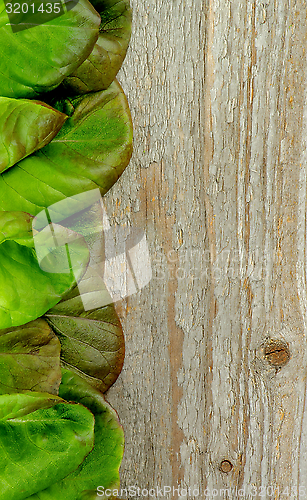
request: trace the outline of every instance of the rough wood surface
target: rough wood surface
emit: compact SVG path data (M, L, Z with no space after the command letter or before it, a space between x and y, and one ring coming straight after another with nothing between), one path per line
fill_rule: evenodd
M126 338L126 358L123 372L108 394L108 399L118 411L126 436L125 458L121 469L122 487L136 485L142 488L170 486L199 489L201 498L279 498L302 499L307 497L306 329L307 324L306 255L307 122L306 87L307 80L306 37L307 4L301 0L262 1L258 0L177 0L133 0L134 28L130 48L120 78L130 104L135 128L135 143L133 160L120 180L105 199L111 224L125 224L145 229L152 261L153 279L143 290L118 304ZM178 498L177 492L162 497Z

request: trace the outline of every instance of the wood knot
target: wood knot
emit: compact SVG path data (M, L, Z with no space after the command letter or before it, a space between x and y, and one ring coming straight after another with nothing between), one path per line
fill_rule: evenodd
M228 473L232 470L233 466L232 463L228 460L223 460L220 465L220 471L224 473Z
M290 351L288 345L284 341L280 340L270 340L268 344L264 347L264 354L267 361L273 366L277 368L283 367L289 360L291 356L290 355Z

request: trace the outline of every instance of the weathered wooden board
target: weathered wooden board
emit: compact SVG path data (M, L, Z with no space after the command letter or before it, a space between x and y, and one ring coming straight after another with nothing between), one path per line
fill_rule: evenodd
M166 486L199 489L199 497L240 499L234 488L241 488L241 498L277 498L303 499L307 497L306 332L307 324L306 253L307 123L306 88L307 80L306 40L307 3L302 0L263 1L259 0L166 0L133 0L134 26L130 50L119 78L129 99L135 130L134 158L120 180L105 199L111 224L129 225L145 229L152 261L153 279L143 290L117 304L125 332L127 353L123 372L107 396L118 412L126 434L126 451L121 473L123 487L153 488ZM220 488L232 488L228 493L220 495ZM179 497L176 492L163 497ZM188 497L198 498L196 491Z

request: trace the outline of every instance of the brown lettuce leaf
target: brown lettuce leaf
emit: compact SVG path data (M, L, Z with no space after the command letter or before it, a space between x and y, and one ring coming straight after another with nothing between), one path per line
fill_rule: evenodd
M104 392L112 385L117 378L122 368L124 359L124 337L120 322L113 304L108 305L89 311L84 310L77 286L66 298L46 313L45 317L49 324L57 335L61 344L61 359L65 367L83 377L93 386Z
M47 322L41 318L18 327L0 330L0 394L8 394L24 392L29 390L39 392L46 392L50 394L57 394L61 380L60 357L60 342L49 326Z
M101 22L98 39L91 53L85 61L71 74L65 79L63 83L68 90L79 94L107 89L115 78L122 64L126 54L131 32L131 12L129 0L93 0L92 4L101 17Z

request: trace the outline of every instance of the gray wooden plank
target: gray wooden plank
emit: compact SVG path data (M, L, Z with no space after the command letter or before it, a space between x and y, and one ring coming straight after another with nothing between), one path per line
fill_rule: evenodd
M129 225L145 229L152 260L153 278L146 288L117 305L125 331L127 353L123 372L108 394L108 399L118 411L126 434L125 458L121 470L122 486L137 485L145 488L165 485L198 488L211 500L221 488L242 488L244 498L253 498L253 494L265 493L266 497L302 499L307 492L306 463L306 276L306 21L307 7L305 1L283 0L269 3L258 0L155 1L133 0L134 28L130 49L119 78L129 99L135 130L135 143L132 163L105 199L111 224ZM289 346L290 361L278 369L267 361L287 355L286 350L269 343L274 338ZM230 472L221 471L222 460L229 460L233 466ZM232 489L223 497L236 500L239 493Z

